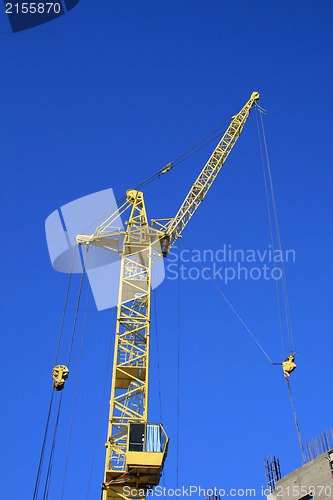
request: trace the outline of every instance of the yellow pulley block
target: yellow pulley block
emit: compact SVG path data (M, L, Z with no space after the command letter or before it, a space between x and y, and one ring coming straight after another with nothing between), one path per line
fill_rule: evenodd
M64 387L65 382L68 377L69 373L69 369L64 365L58 365L53 368L53 370L52 375L54 380L53 383L53 388L57 391L61 391Z
M172 164L173 163L168 163L161 171L162 174L164 174L170 171Z
M284 376L288 379L291 373L295 370L296 366L295 359L294 355L290 354L287 358L282 364L283 369L284 373Z

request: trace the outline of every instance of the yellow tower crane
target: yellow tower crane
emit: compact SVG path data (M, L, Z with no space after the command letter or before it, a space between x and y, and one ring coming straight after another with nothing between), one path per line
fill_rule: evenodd
M121 265L111 394L109 420L106 447L106 457L104 481L102 485L103 500L112 500L124 498L123 487L128 486L133 489L144 491L158 484L168 448L168 438L161 424L148 423L149 346L150 340L151 274L153 263L166 256L203 200L237 140L249 115L251 108L259 98L259 94L255 91L239 113L232 117L232 121L190 190L174 218L155 220L149 225L142 192L132 189L127 190L125 203L112 215L99 226L92 235L77 235L77 244L86 246L95 245L121 254ZM114 222L127 211L131 210L125 232L116 228ZM170 170L170 163L161 171L164 173ZM126 498L135 498L128 494Z

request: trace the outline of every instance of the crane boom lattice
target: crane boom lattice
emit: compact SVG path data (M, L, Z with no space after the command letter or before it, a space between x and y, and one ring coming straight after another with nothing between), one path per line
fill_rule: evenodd
M196 180L192 186L175 217L172 219L167 227L167 237L163 253L167 254L170 248L176 241L203 200L223 165L241 133L253 105L259 98L259 92L253 92L249 100L237 115L234 116L228 128Z

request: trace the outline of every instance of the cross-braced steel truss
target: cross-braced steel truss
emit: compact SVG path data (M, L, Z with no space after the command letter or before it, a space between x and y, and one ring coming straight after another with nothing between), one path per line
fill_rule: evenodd
M119 293L112 383L106 457L105 476L104 487L112 489L116 485L118 477L122 477L126 471L126 457L128 426L129 422L147 422L148 396L149 343L151 270L151 235L144 204L142 192L134 192L132 212L128 223L123 245ZM105 490L105 498L110 498Z

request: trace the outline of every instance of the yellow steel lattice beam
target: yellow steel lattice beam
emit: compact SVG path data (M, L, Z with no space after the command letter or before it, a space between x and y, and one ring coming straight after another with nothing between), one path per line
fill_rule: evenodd
M199 206L210 188L237 140L249 115L251 109L253 105L259 98L259 92L253 92L249 100L237 115L234 116L231 123L206 164L192 186L176 215L167 225L166 238L164 248L164 254L166 255L171 247L177 240Z

